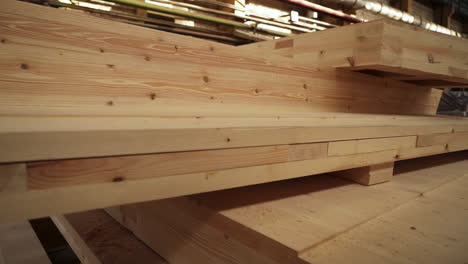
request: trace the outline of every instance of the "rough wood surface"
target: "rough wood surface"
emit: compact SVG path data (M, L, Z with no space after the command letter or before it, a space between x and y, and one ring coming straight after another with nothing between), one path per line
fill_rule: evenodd
M423 249L431 251L432 245L439 254L432 262L439 263L444 259L460 260L465 254L464 246L466 220L455 213L466 208L460 192L464 192L468 168L467 151L398 162L395 171L394 181L388 183L367 187L326 175L234 189L154 202L149 202L114 208L109 212L151 247L177 260L179 255L190 249L192 255L209 262L228 248L224 243L239 243L249 248L231 258L238 258L236 263L247 263L243 257L248 252L253 251L278 263L318 263L328 263L329 258L345 264L353 258L354 252L347 249L355 247L358 253L357 259L371 259L376 254L385 264L393 249L399 250L399 262L406 258L419 257L414 263L425 262L428 256L420 253ZM162 244L153 238L169 230L182 236L175 236L171 246L181 250L167 251ZM228 242L221 243L210 238L217 234L223 234ZM449 217L430 210L437 208L454 216ZM182 213L193 220L185 221L180 217ZM435 193L439 202L430 201ZM165 212L163 221L156 216ZM216 263L233 263L227 259ZM395 224L390 227L386 224L387 220ZM397 233L402 236L391 242ZM346 257L341 258L339 252L343 252ZM447 243L454 246L444 248ZM381 247L373 242L388 246ZM451 226L447 230L443 225ZM421 232L429 234L424 237ZM179 259L181 263L189 263ZM210 248L216 248L215 253Z
M123 118L116 120L112 118L5 118L0 125L0 144L4 151L0 152L0 162L11 162L123 155L183 151L291 144L370 138L375 138L463 132L468 131L468 119L458 118L426 118L371 115L356 115L334 113L321 116L302 117L258 118L247 117L219 118L179 118L175 120L162 118Z
M139 240L130 232L124 228L102 210L96 210L60 216L56 216L52 218L62 234L70 245L75 253L83 264L126 264L139 263L166 264L166 261L163 259Z
M189 37L177 36L149 29L101 19L84 14L55 9L11 0L4 0L0 17L0 35L2 39L0 53L0 84L2 96L0 103L0 112L10 115L30 115L157 116L263 115L268 116L289 113L328 112L332 111L349 112L422 114L434 114L440 97L440 92L410 84L390 81L377 77L314 67L298 67L293 61L272 56L257 56L255 52L247 52L243 50Z
M390 80L399 80L421 86L444 88L445 87L466 87L468 83L468 68L466 62L468 58L468 40L431 32L423 29L388 20L378 20L328 30L304 34L272 41L267 41L245 45L240 48L252 52L258 52L264 54L272 53L291 58L300 65L307 66L321 65L353 70L371 75L383 77ZM291 43L287 48L279 48L283 42Z

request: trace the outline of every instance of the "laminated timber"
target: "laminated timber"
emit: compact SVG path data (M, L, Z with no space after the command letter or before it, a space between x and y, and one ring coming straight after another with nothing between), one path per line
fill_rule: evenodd
M428 118L430 124L415 125L415 120L405 121L409 124L404 127L405 120L396 119L394 126L354 126L293 128L289 130L275 130L274 128L255 130L245 138L229 134L230 142L240 141L257 146L241 147L234 145L229 148L171 152L123 156L23 162L0 165L1 177L0 208L10 208L12 204L19 205L0 215L0 221L6 221L60 214L124 204L237 187L305 176L393 162L399 160L463 150L468 148L467 134L454 129L456 123L466 124L466 120L452 119L453 125L448 124L446 118ZM441 138L444 132L448 134L461 134L465 136L451 141L432 141L421 147L417 147L419 137L430 133ZM213 139L206 141L199 139L195 133L182 136L207 148ZM172 138L160 139L176 143L180 135L175 134ZM226 142L224 137L218 141ZM467 126L461 126L465 132ZM249 129L239 129L244 132ZM386 138L371 138L383 136Z
M392 162L398 160L467 149L467 140L451 140L452 133L463 139L468 127L467 119L423 116L382 115L386 113L434 115L441 92L433 89L335 69L299 66L291 59L278 56L262 56L233 47L100 19L88 15L8 0L2 2L0 13L0 164L0 208L12 208L0 215L0 221L10 221L72 212L236 187ZM435 139L426 146L417 146L431 135L449 140ZM327 113L331 111L338 111L350 113Z
M325 65L342 69L347 69L367 74L429 87L441 88L468 87L468 40L431 32L420 28L389 20L377 20L323 31L304 34L272 41L267 41L244 45L239 48L251 52L259 52L265 54L272 53L291 58L300 65L305 66Z
M394 180L389 183L366 187L350 183L338 177L323 175L291 180L279 183L271 183L171 199L114 207L107 210L110 214L172 264L198 263L290 263L349 263L350 259L362 263L453 263L465 261L467 257L466 244L468 240L466 220L468 209L466 204L468 180L468 152L454 153L397 162Z
M425 87L369 76L316 67L300 67L288 59L270 56L257 57L255 52L245 52L238 48L221 44L101 19L89 15L61 10L10 0L3 1L0 16L0 84L1 89L0 111L3 115L82 116L276 116L291 114L307 114L311 112L333 112L415 114L431 115L435 114L441 93Z

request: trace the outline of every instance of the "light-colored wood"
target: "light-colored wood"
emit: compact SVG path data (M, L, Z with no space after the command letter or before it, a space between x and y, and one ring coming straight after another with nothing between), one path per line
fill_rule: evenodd
M468 69L466 63L468 56L468 40L432 32L419 28L388 20L379 20L366 23L361 23L329 30L298 35L278 40L249 44L240 48L250 52L271 53L293 58L296 63L305 66L314 66L318 65L335 67L357 71L390 79L397 80L411 78L408 82L422 86L443 88L448 87L466 87L468 83ZM288 48L280 49L275 49L277 43L288 41L292 43Z
M401 206L337 237L303 253L301 257L311 263L349 263L350 259L359 263L464 263L468 258L466 247L468 240L468 228L466 224L468 217L468 208L466 202L468 198L468 173L464 177L460 177L425 194L412 201Z
M29 222L25 221L12 223L4 223L0 224L0 263L3 264L51 264L51 263L46 253Z
M33 162L28 165L28 190L43 189L84 184L93 184L144 179L201 172L207 172L227 169L262 165L323 158L327 157L327 143L311 143L313 144L284 145L261 147L228 149L186 152L165 153L150 155L143 155L77 160L71 160L52 162Z
M67 115L80 116L86 115L99 116L203 116L214 115L223 116L256 115L271 116L287 113L335 112L374 113L435 114L440 96L440 92L410 84L385 80L375 77L323 68L298 66L293 60L269 55L259 56L254 52L183 36L174 37L170 34L145 28L104 20L84 14L49 8L11 0L4 0L0 17L0 32L2 39L0 54L0 85L1 89L0 112L5 115L26 116L30 115L61 116ZM380 86L379 93L374 92Z
M465 219L458 216L457 212L465 209L465 204L456 192L446 191L437 196L457 203L441 204L449 210L451 217L431 211L431 207L413 207L412 204L423 197L430 197L446 186L458 185L456 190L463 190L467 187L459 181L466 182L468 168L467 151L450 154L398 162L396 166L394 180L389 183L366 187L327 175L292 180L279 183L272 183L147 203L120 206L111 210L111 214L139 237L148 245L163 255L168 254L174 260L180 260L184 256L178 256L178 250L169 251L157 238L169 232L181 235L171 237L171 245L178 249L189 250L194 258L210 261L231 248L225 245L231 241L239 242L250 249L231 257L221 260L216 263L232 263L230 259L236 259L237 263L251 263L244 259L247 253L253 251L261 255L268 257L277 263L325 263L336 259L348 263L354 253L348 250L347 245L356 246L359 254L355 259L365 259L375 253L386 252L385 247L380 247L376 243L389 244L389 249L404 247L406 253L437 243L444 241L459 245L450 251L441 244L438 248L442 249L434 263L444 262L443 258L451 259L464 254L463 240L458 243L449 240L442 234L464 233L450 237L460 238L465 237L464 226ZM353 233L364 239L362 248L359 243L348 244L349 239L354 238ZM227 242L222 242L213 238L214 234L225 234ZM396 224L391 227L381 220L374 220L382 217ZM397 238L398 243L391 242L400 231L408 233ZM321 250L321 245L329 245L332 250ZM454 224L447 233L442 226ZM436 222L430 221L432 214L438 214ZM426 254L419 254L417 250L412 256L418 255L425 259ZM306 256L315 252L317 256L311 259ZM346 238L335 246L335 240L340 241L341 236ZM408 207L405 214L396 213ZM345 258L340 258L341 251L347 254ZM400 264L405 254L402 250L401 255ZM426 237L420 232L433 234ZM379 250L369 252L375 246ZM405 237L412 241L406 244ZM322 255L323 251L333 256ZM417 230L412 230L410 226L415 226ZM386 230L396 230L395 234ZM412 231L416 237L414 241ZM184 221L187 216L190 220Z
M389 163L379 164L369 166L340 171L332 172L333 175L339 176L353 181L366 186L373 185L390 181L393 176L393 171L394 163L393 162Z
M149 244L151 248L156 249L158 253L165 256L169 263L178 263L182 264L203 263L211 264L224 263L236 263L240 264L245 263L271 264L276 263L267 257L260 255L254 250L244 245L232 237L212 227L208 226L203 223L204 219L199 219L183 212L173 207L164 200L156 202L156 206L147 203L139 204L134 211L133 206L108 208L107 212L111 215L119 222L124 225L134 226L133 233L145 242ZM208 256L203 256L198 253L204 249L207 249L212 253ZM191 241L185 245L181 241Z
M2 212L0 216L0 222L68 213L123 204L152 200L161 199L190 194L231 188L299 177L375 164L390 162L395 160L395 150L378 152L295 161L263 165L176 175L163 177L147 178L136 180L119 180L106 183L82 184L46 189L38 189L21 191L5 190L0 193L0 207L7 208L12 208L8 213ZM15 177L26 185L27 175L20 174ZM133 173L133 171L125 172L125 168L115 172L115 177L120 176L122 172L127 173ZM0 165L0 170L4 168ZM19 205L14 207L10 205Z
M468 133L447 133L443 134L439 134L427 135L418 136L417 142L417 146L420 147L430 146L435 145L444 145L452 143L453 144L461 144L465 143L468 144Z
M166 198L286 179L392 162L405 159L437 154L466 149L466 141L456 141L441 145L415 147L415 136L388 138L316 143L199 151L90 159L38 162L23 164L1 165L3 180L0 195L0 205L22 204L8 214L1 215L4 221L60 214L135 202ZM357 128L350 127L331 129L319 126L303 136L326 137L333 136L332 130L339 135L365 137L366 133L373 133L377 136L387 133L411 132L408 126L392 128L386 125L380 129L363 127ZM341 156L337 150L331 156L327 145L334 143L345 146ZM271 137L272 143L279 138L285 139L286 134ZM446 131L453 131L443 122L440 128ZM269 133L264 133L261 138L255 137L257 143L267 137ZM430 132L429 127L422 126L418 131ZM346 146L360 146L350 152ZM291 134L293 140L299 139ZM73 197L82 197L79 201ZM405 122L415 122L411 119ZM428 122L436 120L430 118Z
M328 154L330 156L345 155L361 153L365 153L379 151L394 149L398 150L401 149L410 149L416 147L416 136L410 136L408 137L395 137L372 139L351 140L347 141L335 141L329 143Z
M95 210L61 216L56 216L52 218L54 222L73 250L83 264L119 264L142 263L163 264L167 262L120 225L102 210ZM166 238L161 238L162 242Z
M60 159L137 154L230 148L287 144L310 143L328 141L383 137L407 136L468 131L468 119L434 118L380 119L379 115L359 117L355 119L351 116L335 114L332 118L312 118L212 118L190 118L178 120L154 119L120 119L121 124L111 118L63 118L6 118L0 127L0 144L3 150L0 154L0 162L9 162ZM88 120L92 124L101 123L95 127L85 125Z

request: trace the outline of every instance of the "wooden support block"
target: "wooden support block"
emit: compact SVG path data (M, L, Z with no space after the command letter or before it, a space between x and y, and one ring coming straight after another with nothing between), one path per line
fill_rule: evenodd
M368 185L373 185L385 182L391 181L393 174L394 162L389 162L391 163L386 163L373 165L369 166L334 172L330 174L335 175L348 179L349 179L360 184L370 186Z

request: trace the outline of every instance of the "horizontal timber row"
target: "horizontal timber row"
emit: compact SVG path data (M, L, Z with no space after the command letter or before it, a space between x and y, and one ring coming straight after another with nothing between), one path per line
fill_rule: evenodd
M13 162L123 155L230 148L322 142L355 139L423 135L449 133L458 133L468 131L468 120L454 118L398 117L392 116L336 114L328 116L308 118L177 118L71 118L1 118L0 131L0 144L3 150L0 154L0 162Z
M439 134L424 136L425 146L418 147L418 136L406 136L371 139L361 139L303 144L292 144L256 147L126 156L7 164L0 166L3 175L0 196L0 206L19 205L7 214L2 214L1 220L11 220L44 216L143 201L165 198L274 181L385 163L389 163L393 161L468 149L468 132L455 133L452 137ZM444 136L447 140L441 141Z

